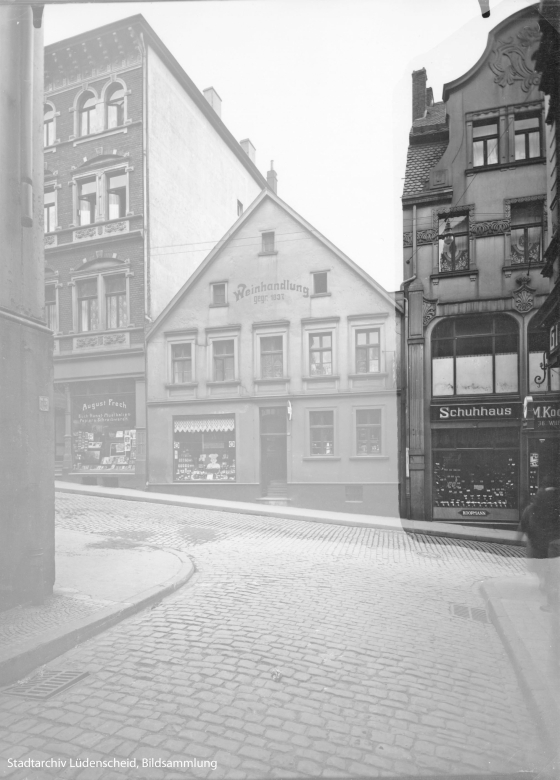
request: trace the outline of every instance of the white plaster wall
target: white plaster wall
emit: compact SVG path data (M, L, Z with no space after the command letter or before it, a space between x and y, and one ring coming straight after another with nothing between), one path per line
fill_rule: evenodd
M246 209L262 189L191 99L152 48L148 52L148 96L147 105L148 135L147 144L149 189L150 317L156 317L221 237L237 219L237 200L241 201Z

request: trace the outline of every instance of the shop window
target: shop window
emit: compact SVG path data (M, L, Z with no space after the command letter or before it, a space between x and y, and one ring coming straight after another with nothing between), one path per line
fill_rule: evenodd
M53 145L55 141L55 111L53 106L49 104L44 104L44 146L47 147Z
M543 205L541 201L511 203L511 264L541 262Z
M106 177L107 195L107 213L106 218L109 220L123 218L126 214L127 188L127 175L123 170L118 172L108 173Z
M262 232L262 253L273 253L275 250L275 233L271 231L267 232Z
M498 163L498 123L495 119L493 122L475 123L473 127L473 165L476 167L480 166L493 165Z
M53 186L45 188L44 196L44 232L47 233L54 231L56 227L56 195L55 188Z
M211 285L212 299L212 305L217 306L222 306L227 304L227 287L226 283L215 283Z
M477 429L467 428L446 430L436 429L432 431L433 483L434 506L450 508L485 508L518 509L519 463L519 430L514 428Z
M192 346L191 342L186 344L171 344L172 354L172 369L173 383L177 384L193 382Z
M313 278L313 294L315 295L328 294L328 277L327 272L317 272L312 274Z
M310 411L310 452L311 456L323 456L334 455L334 411L329 410L327 411Z
M381 453L381 409L362 409L356 411L356 431L357 455L377 455Z
M515 160L521 160L533 158L541 156L541 142L540 119L538 115L519 116L514 119L515 147Z
M361 374L378 373L380 370L380 334L379 329L371 329L367 330L358 330L355 334L356 364L356 373Z
M83 179L78 182L78 217L80 225L88 225L94 223L97 218L97 179L93 177L87 179Z
M332 375L333 371L332 358L332 333L309 334L309 339L310 361L309 365L310 371L310 376L323 376Z
M57 299L56 288L54 284L49 284L45 286L45 314L46 324L49 329L54 332L58 331L57 324Z
M223 381L234 380L235 376L235 347L233 338L226 340L213 341L213 377L214 381Z
M280 378L284 376L283 363L283 338L281 334L274 336L260 336L260 358L261 378Z
M213 417L187 417L175 418L173 422L174 451L173 470L173 482L210 481L236 481L236 441L235 420L233 416L215 416Z
M432 379L434 396L469 395L478 395L498 393L518 393L518 327L513 319L505 315L497 315L493 317L468 317L444 320L435 327L432 336Z
M77 282L78 325L78 331L83 332L98 330L99 326L98 292L97 285L97 278L90 278Z
M124 124L125 91L121 84L115 84L107 94L106 100L107 122L107 129L118 127Z
M127 300L126 289L126 279L125 275L106 276L104 280L105 290L106 316L106 329L114 329L128 326Z
M80 136L86 136L98 132L97 113L97 100L93 93L87 91L82 97L79 104L79 132Z
M560 391L560 368L548 368L546 374L541 366L546 364L546 357L549 347L549 336L546 331L539 329L530 329L528 333L528 349L529 391L534 392ZM543 382L538 386L536 379Z
M105 382L93 382L88 385L78 386L72 396L72 453L74 470L81 473L95 471L104 473L129 472L134 471L136 456L135 402L134 383L123 380L112 380Z
M455 216L445 216L439 218L439 272L456 272L468 270L469 266L469 218L467 214Z

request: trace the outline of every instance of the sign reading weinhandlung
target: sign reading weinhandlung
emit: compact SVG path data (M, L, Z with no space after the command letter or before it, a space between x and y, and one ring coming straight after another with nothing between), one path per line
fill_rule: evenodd
M288 279L272 282L262 282L258 284L247 285L242 283L238 284L237 290L233 290L236 303L243 299L253 297L253 304L266 303L270 301L279 301L284 299L287 292L295 292L299 293L305 298L309 297L309 287L295 283Z
M430 418L432 422L440 421L449 422L482 420L487 421L498 421L517 420L521 419L523 405L520 403L472 403L470 404L455 404L433 405L430 410Z

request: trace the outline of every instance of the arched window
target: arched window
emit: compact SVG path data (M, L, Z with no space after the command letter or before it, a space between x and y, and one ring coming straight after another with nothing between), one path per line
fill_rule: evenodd
M560 391L560 368L548 369L546 376L541 368L541 364L545 364L545 353L547 353L549 348L549 334L546 330L530 327L528 333L528 350L529 392L542 392L551 391L556 392ZM536 378L543 380L541 385L537 385Z
M116 84L108 91L106 100L107 114L107 128L109 129L120 126L124 124L124 111L125 91L121 84Z
M82 97L79 110L79 135L84 136L97 132L97 116L96 97L90 92L86 92Z
M55 140L55 112L53 106L45 103L44 108L44 146L47 147L53 145Z
M518 392L518 327L514 319L506 315L472 316L445 319L437 324L432 334L432 376L433 396L476 395Z

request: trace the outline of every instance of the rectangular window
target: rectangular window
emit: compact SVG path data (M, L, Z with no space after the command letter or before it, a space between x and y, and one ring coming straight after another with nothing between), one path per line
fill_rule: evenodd
M455 272L468 270L469 266L469 218L467 214L453 216L441 216L439 220L439 252L440 256L439 267L440 272Z
M531 116L519 117L514 120L515 144L515 159L520 160L533 158L541 156L540 121L539 116Z
M283 377L283 336L260 336L260 356L261 378L278 378Z
M193 373L192 372L192 344L172 344L172 361L173 383L179 384L192 382Z
M124 275L105 277L106 322L107 329L112 329L124 327L128 325L126 290L126 279Z
M234 339L229 340L217 341L213 341L213 377L214 381L226 381L235 379L234 352Z
M381 453L381 410L377 409L364 409L356 411L356 429L357 455L375 455Z
M538 201L511 204L511 264L540 262L542 255L542 235L543 203Z
M212 305L225 305L227 301L226 296L226 283L217 283L212 285Z
M45 118L44 123L44 146L47 147L53 145L55 140L55 123L54 118Z
M318 272L312 274L313 278L313 294L317 295L324 294L328 292L328 285L327 272Z
M310 354L310 376L332 375L332 333L323 333L319 334L309 334Z
M122 172L107 174L107 219L117 219L126 216L126 203L127 181L127 174Z
M473 165L474 167L498 164L498 124L496 120L492 122L476 123L473 127Z
M360 374L377 373L380 371L380 360L379 329L372 329L370 330L360 330L356 332L355 341L356 339L356 373Z
M334 411L310 411L310 455L315 456L334 455Z
M83 332L98 330L99 324L97 278L77 282L78 323L78 331Z
M47 233L54 231L56 227L56 196L54 187L48 187L44 193L44 232Z
M97 182L95 178L82 180L78 183L79 225L86 225L94 223L97 218Z
M209 481L236 481L236 434L234 417L206 417L183 417L174 419L173 441L174 453L174 482Z
M242 215L243 213L243 208L244 210L243 204L241 201L237 200L237 215L238 217Z
M262 253L271 253L275 251L275 232L264 232L262 235Z
M48 328L53 331L57 331L56 302L56 288L54 284L45 285L45 309L46 323Z

